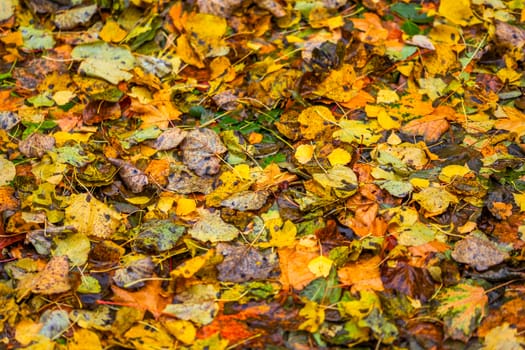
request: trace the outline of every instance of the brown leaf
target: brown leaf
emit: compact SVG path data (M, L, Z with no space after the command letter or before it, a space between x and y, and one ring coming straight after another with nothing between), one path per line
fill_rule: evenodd
M504 261L509 255L499 250L495 244L487 239L483 239L472 235L470 235L458 242L456 244L452 253L452 258L458 262L467 264L473 266L476 270L481 271L485 270Z
M103 101L94 101L89 103L85 106L82 114L83 122L87 125L92 125L107 120L114 120L120 118L122 113L119 103L114 103Z
M174 148L178 146L184 139L188 133L188 132L176 127L174 127L164 131L161 135L158 136L155 140L146 142L146 144L155 149L159 151L169 150Z
M390 267L385 264L382 270L382 278L385 288L392 289L407 295L425 302L433 295L435 288L434 283L427 269L412 266L407 263L402 261L398 261L396 267Z
M134 193L138 193L142 192L145 186L149 184L148 177L140 170L134 166L122 160L114 158L107 158L113 165L120 167L119 174L126 186Z
M212 175L217 174L219 171L221 162L218 156L228 151L222 143L218 135L213 131L209 129L195 129L188 133L182 146L184 163L199 176Z
M217 279L221 281L226 281L239 283L251 280L262 280L267 279L272 270L277 267L277 257L275 253L260 251L252 247L247 247L240 245L234 245L220 242L217 246L217 253L221 254L225 259L216 267L219 272Z
M26 139L20 142L19 145L20 152L29 158L35 157L40 158L44 155L46 151L51 150L55 145L55 139L51 136L43 134L37 133L33 133Z
M478 330L478 335L483 337L493 328L505 322L516 328L518 332L522 333L525 329L525 319L523 316L525 312L525 296L521 294L516 295L506 295L507 298L512 296L512 299L506 301L500 307L491 309L488 315L482 322ZM505 294L511 294L510 292Z

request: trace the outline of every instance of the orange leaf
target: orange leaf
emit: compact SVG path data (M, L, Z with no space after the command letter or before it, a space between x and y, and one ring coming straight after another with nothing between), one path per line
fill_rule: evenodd
M130 304L139 309L149 311L157 319L159 318L163 310L171 301L171 297L166 295L163 292L161 286L162 280L151 280L146 283L145 287L135 292L131 292L120 288L114 285L111 287L114 294L113 301L118 302L122 302Z
M0 186L0 212L2 212L6 210L13 210L17 208L19 204L19 201L15 198L14 194L14 190L15 189L10 186Z
M309 270L308 265L311 260L319 256L318 249L306 249L300 245L296 245L296 248L283 248L278 250L279 256L279 263L281 271L281 275L280 280L283 286L283 290L287 290L290 286L297 290L301 290L313 280L317 277Z
M379 291L385 290L384 289L379 267L382 259L378 256L375 256L367 260L363 259L354 263L348 264L338 270L338 276L341 283L345 285L350 285L353 292L368 289Z

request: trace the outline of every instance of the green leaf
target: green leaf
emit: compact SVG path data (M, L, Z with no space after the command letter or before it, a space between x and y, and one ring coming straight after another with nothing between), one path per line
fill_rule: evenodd
M76 167L80 167L85 165L93 160L86 154L80 145L76 145L74 146L64 146L60 148L56 149L57 157L57 161L63 163L67 163L71 165Z
M55 239L56 247L54 251L54 256L59 256L66 255L74 267L84 265L87 261L91 246L90 241L87 236L81 233L76 233L74 234L70 234L62 239Z
M55 103L51 97L46 93L42 93L42 94L37 95L27 99L27 101L35 107L50 107L54 105Z
M433 20L433 17L429 17L424 13L420 11L421 7L416 3L412 3L408 4L400 2L394 4L390 7L392 11L404 18L420 24L429 23Z
M89 294L95 294L100 293L102 289L98 280L95 278L91 276L82 276L81 279L81 283L77 290L78 293Z
M33 27L20 27L20 31L24 42L24 48L31 50L38 50L51 49L55 46L55 42L52 33L45 30L37 29Z

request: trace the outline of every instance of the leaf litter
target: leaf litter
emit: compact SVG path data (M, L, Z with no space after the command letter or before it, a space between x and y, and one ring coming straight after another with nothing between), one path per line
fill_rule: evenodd
M133 348L137 349L316 348L519 348L523 346L525 218L525 81L523 77L525 7L520 1L300 1L98 1L94 3L7 0L0 3L0 261L0 332L8 348Z

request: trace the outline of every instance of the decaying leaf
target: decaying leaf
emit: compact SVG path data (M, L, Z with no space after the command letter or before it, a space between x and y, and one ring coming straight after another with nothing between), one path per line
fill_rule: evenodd
M108 160L115 166L119 167L119 175L122 179L128 188L134 193L139 193L143 191L145 186L149 184L148 178L143 171L128 163L119 159L109 158Z
M486 270L493 266L501 263L508 258L508 254L499 249L494 243L487 239L484 239L471 234L455 244L452 256L456 261L473 266L476 270L481 271Z
M41 158L45 153L47 151L52 149L55 145L55 139L51 136L38 133L34 133L24 140L19 143L19 148L22 153L28 158L35 157Z
M188 230L188 234L194 238L204 242L208 241L213 242L230 241L236 238L239 233L238 229L234 226L223 221L217 211L211 212L205 209L199 209L198 211L200 218L195 225Z
M37 294L41 294L45 295L61 293L71 290L71 285L68 274L69 274L69 264L67 256L55 256L48 262L43 270L37 274L32 283L31 291Z
M182 145L183 155L183 160L186 166L200 176L217 174L219 170L221 162L220 155L227 151L226 147L222 143L218 135L210 129L195 129L188 133Z
M277 267L277 254L267 251L260 251L254 248L247 248L243 246L237 246L224 243L217 244L217 253L222 255L224 259L217 267L219 272L218 279L222 281L237 282L244 282L252 280L263 280L269 277L270 273Z
M268 198L269 193L265 191L244 191L235 194L226 199L221 202L221 206L227 207L233 209L241 211L257 210L261 208L266 202Z

